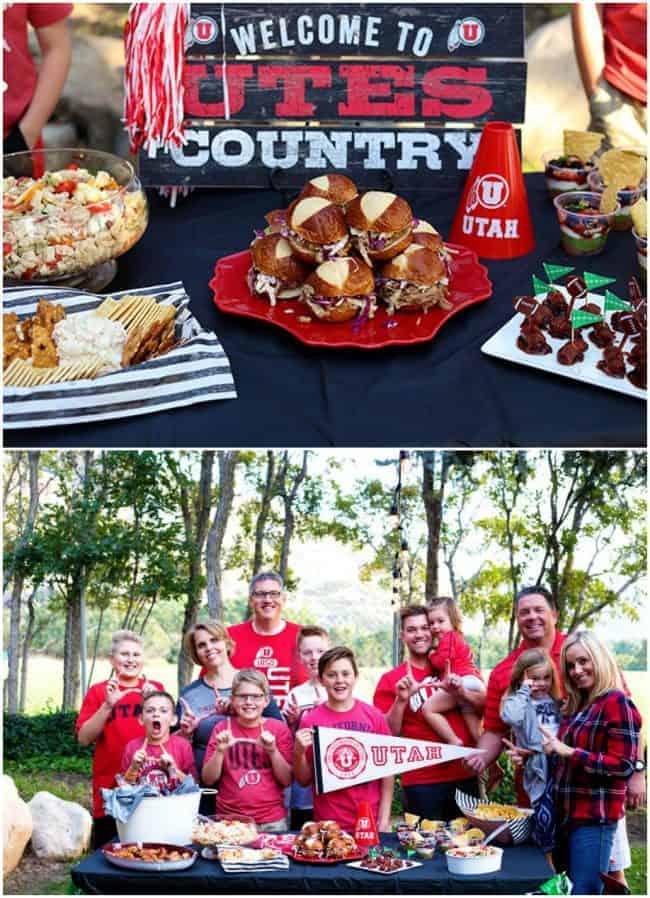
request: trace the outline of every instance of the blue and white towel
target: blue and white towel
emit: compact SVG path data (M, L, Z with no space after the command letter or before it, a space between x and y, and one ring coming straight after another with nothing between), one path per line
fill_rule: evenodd
M216 335L202 328L189 309L189 298L181 281L107 294L118 300L126 295L140 295L154 298L157 303L176 306L176 334L185 342L161 357L96 378L30 387L5 387L3 393L4 405L3 422L6 429L54 426L141 415L213 400L238 398L229 361ZM3 312L16 312L20 318L35 314L38 299L43 299L63 305L69 314L98 308L107 297L67 288L23 286L4 289Z

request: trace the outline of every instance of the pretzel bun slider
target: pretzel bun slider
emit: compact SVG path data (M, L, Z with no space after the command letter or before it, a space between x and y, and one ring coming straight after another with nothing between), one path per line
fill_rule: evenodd
M397 311L408 311L425 312L437 304L444 309L451 309L451 304L447 301L448 289L447 271L443 260L438 253L420 244L412 243L400 254L382 266L377 284L380 298L386 303L388 314L392 315Z
M407 201L393 193L377 191L370 191L358 197L350 203L346 213L346 219L354 246L366 262L370 265L375 261L384 261L396 256L411 243L411 235L413 219L411 208Z
M294 256L289 242L279 233L272 233L255 239L250 248L252 265L248 273L248 285L252 293L259 298L268 298L271 306L275 306L277 300L286 300L299 298L303 284L310 270L307 265Z
M314 317L322 321L337 323L356 318L363 319L374 316L376 306L375 283L372 269L361 260L351 257L343 257L324 262L308 277L304 284L302 298Z
M345 210L350 202L358 196L357 187L351 179L344 175L334 173L315 177L307 182L301 193L301 197L317 196L324 198Z
M287 211L287 224L285 234L295 255L305 262L315 265L334 257L344 255L349 242L349 234L343 213L339 207L322 196L300 197L291 204Z

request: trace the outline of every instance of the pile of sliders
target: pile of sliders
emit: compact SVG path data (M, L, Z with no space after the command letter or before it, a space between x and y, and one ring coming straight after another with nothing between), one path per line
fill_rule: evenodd
M317 177L307 182L298 198L285 210L274 210L265 216L269 226L263 231L256 231L256 238L251 245L252 265L248 273L248 285L253 295L269 301L272 306L283 300L299 300L314 319L335 323L356 319L359 324L375 316L378 301L384 303L389 316L399 312L427 312L436 305L449 310L449 256L438 231L429 223L415 218L408 202L394 193L374 191L359 194L355 184L345 175L331 174Z
M335 820L316 822L311 821L304 823L300 833L296 836L293 847L293 853L296 857L313 860L326 859L342 859L359 854L358 845L352 836L342 830Z

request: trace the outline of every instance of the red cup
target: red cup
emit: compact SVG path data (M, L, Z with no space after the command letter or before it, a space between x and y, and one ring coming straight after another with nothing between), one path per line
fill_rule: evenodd
M505 122L492 122L485 125L451 230L449 241L466 246L477 253L479 257L491 259L509 259L528 254L534 247L535 241L519 154L512 124Z
M380 844L380 840L371 806L369 801L361 801L359 804L357 818L354 829L354 838L360 848L366 848Z

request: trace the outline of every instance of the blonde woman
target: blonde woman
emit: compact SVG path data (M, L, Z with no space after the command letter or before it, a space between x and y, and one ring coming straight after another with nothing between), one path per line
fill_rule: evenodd
M638 710L623 691L620 673L609 650L592 632L581 630L569 635L563 643L560 660L560 669L567 700L563 709L565 716L556 737L547 727L540 725L545 753L558 756L555 774L555 799L559 825L562 829L558 843L566 845L569 876L573 883L573 894L602 894L601 873L607 873L617 822L623 816L627 781L638 767L639 735L641 720Z
M143 675L143 645L141 636L130 630L119 630L113 633L108 659L112 669L109 679L92 685L84 697L75 726L78 743L87 746L95 743L92 773L93 813L93 847L98 848L117 835L114 818L105 814L100 788L115 788L115 776L120 772L123 750L132 739L144 739L145 732L141 719L143 695L150 691L165 689L160 682L147 680Z
M237 671L230 661L236 645L222 624L214 619L195 624L184 636L184 648L201 671L198 677L181 691L177 710L181 734L191 741L197 769L201 776L207 745L215 725L232 713L231 698L233 680ZM281 714L273 698L263 710L263 716L282 720ZM202 811L213 813L213 807L204 807L207 800L205 796L202 800Z

